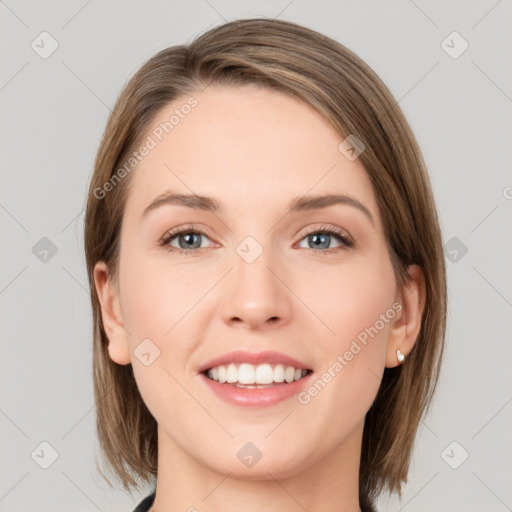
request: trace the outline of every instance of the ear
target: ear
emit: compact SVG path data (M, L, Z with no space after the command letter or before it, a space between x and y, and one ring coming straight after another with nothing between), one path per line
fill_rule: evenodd
M108 339L108 349L111 360L121 365L125 365L131 363L131 355L127 331L125 329L121 311L118 291L109 278L108 267L102 260L94 266L94 277L95 285L101 308L101 316L104 330Z
M418 265L410 265L407 270L410 277L399 292L401 308L396 308L397 313L392 321L388 343L386 357L386 367L396 367L399 363L397 357L397 352L398 348L405 357L409 354L417 340L420 330L422 317L425 304L425 286L423 273L421 269Z

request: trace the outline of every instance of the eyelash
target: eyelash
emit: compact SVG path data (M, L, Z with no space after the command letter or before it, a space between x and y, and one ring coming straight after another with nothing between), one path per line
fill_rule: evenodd
M326 227L315 228L311 229L304 234L300 240L301 241L308 236L312 234L324 234L331 235L336 238L345 247L337 247L324 250L310 249L309 250L317 254L329 255L340 250L347 249L354 247L354 242L338 229L330 226L324 226ZM210 238L205 232L194 228L192 225L186 225L169 232L164 235L159 244L167 250L171 252L179 252L179 255L187 255L192 253L196 253L202 248L192 249L179 249L169 245L170 241L181 234L196 234Z

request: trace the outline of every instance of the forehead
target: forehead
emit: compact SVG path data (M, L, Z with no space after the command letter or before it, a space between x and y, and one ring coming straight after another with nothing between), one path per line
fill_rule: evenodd
M262 206L282 208L289 204L290 199L309 194L338 193L351 195L364 202L370 211L377 216L371 183L364 167L358 159L351 161L337 148L343 139L319 114L306 104L280 92L253 86L227 87L211 86L202 91L183 96L163 108L150 126L145 139L152 147L136 166L127 201L126 210L141 213L154 198L167 190L219 198L223 208L239 214L249 213L262 214Z

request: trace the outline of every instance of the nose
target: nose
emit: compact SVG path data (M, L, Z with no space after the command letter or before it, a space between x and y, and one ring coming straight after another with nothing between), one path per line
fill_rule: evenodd
M292 311L292 294L286 272L269 250L265 249L252 262L250 258L245 258L243 251L234 254L233 263L234 267L227 279L222 306L222 319L232 327L237 326L254 330L265 330L270 328L281 327L290 322Z

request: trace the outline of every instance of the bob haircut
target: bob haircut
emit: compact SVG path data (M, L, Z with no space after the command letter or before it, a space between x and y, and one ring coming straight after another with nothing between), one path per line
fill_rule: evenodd
M340 136L340 142L352 133L364 143L365 149L359 156L371 180L381 216L397 285L402 286L408 277L407 267L412 264L420 265L425 278L425 307L417 340L404 365L385 369L378 393L365 418L360 467L360 502L373 502L384 489L401 494L407 475L418 425L430 405L437 383L443 351L446 322L446 273L440 228L428 173L416 140L401 110L388 89L371 68L344 46L322 34L291 22L259 18L232 21L212 28L187 45L172 46L159 52L147 61L125 85L110 116L97 154L89 191L85 221L85 247L93 314L93 371L97 433L108 471L121 482L125 490L141 485L137 480L150 483L157 474L157 423L146 407L138 390L131 365L117 365L108 355L108 340L102 325L101 309L95 287L93 271L98 260L106 262L112 284L116 284L123 210L133 174L128 174L106 194L97 194L144 139L155 117L165 105L212 85L230 86L253 85L279 91L312 106ZM112 484L95 461L97 468L107 482Z

